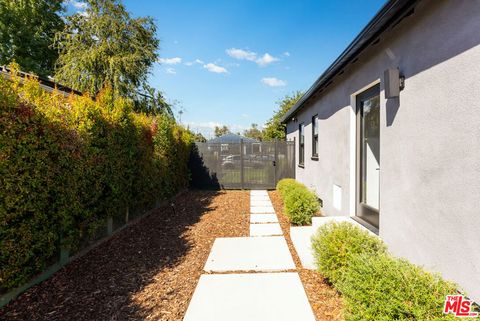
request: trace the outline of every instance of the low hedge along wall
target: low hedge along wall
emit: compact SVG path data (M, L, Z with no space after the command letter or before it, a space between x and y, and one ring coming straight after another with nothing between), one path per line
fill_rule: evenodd
M316 195L304 185L293 179L283 179L277 183L277 189L284 202L284 211L292 224L297 225L304 225L311 224L312 217L319 212L319 203Z
M0 77L0 281L0 292L21 285L55 261L60 247L75 250L82 239L94 233L110 217L125 216L126 209L144 208L159 199L165 199L187 186L189 178L187 165L192 138L188 131L177 125L173 119L167 116L150 117L132 112L132 102L120 98L115 99L108 89L94 99L70 95L67 99L60 93L46 93L35 80L29 79L22 86L18 79L6 80Z
M342 293L345 309L345 321L394 320L454 320L453 315L443 315L443 306L446 294L456 294L456 285L441 279L437 274L432 274L405 260L395 258L388 254L386 246L381 240L362 229L347 222L337 223L332 222L320 227L317 233L312 239L312 247L318 269Z

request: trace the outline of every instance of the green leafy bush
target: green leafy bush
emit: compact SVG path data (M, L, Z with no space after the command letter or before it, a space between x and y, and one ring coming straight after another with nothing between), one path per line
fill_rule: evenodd
M316 195L312 191L308 190L306 186L292 179L282 179L277 185L277 189L284 202L284 210L291 223L295 225L304 225L311 224L312 216L319 212L319 203Z
M48 93L40 89L38 82L33 79L26 80L22 85L16 77L11 81L0 78L0 292L21 285L56 260L60 246L75 251L81 240L90 235L110 217L124 215L126 209L144 208L175 193L188 185L189 175L187 166L192 138L188 131L181 127L168 114L150 117L132 112L132 102L121 98L115 98L110 90L106 89L94 101L88 97L71 96L65 97L58 92Z
M307 187L294 179L288 178L285 179L283 179L278 182L276 188L282 198L284 198L290 189L291 190L297 188L306 188Z
M318 270L333 283L336 288L342 293L345 309L345 321L392 320L421 320L425 321L442 320L454 320L453 315L443 315L443 306L446 294L456 294L456 285L443 280L437 275L429 273L421 268L402 259L398 259L389 255L385 244L378 238L370 234L366 231L348 222L330 222L319 228L316 235L312 239L312 246Z
M337 285L344 297L345 313L346 320L365 321L372 320L419 320L455 320L454 315L443 315L443 306L446 294L456 294L456 285L443 280L437 275L426 272L421 268L403 260L394 258L385 254L375 255L364 253L350 258L343 277Z
M366 231L348 222L329 222L319 228L316 234L312 238L312 247L316 265L319 271L334 284L341 280L349 263L353 256L364 253L374 256L380 254L386 253L386 246L380 239L370 234Z

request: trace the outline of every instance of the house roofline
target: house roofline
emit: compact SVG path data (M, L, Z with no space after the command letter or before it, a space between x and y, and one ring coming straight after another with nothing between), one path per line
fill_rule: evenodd
M42 77L37 76L26 72L18 71L17 74L22 80L28 77L36 78L40 84L41 87L48 91L52 91L56 89L57 90L65 94L74 94L80 96L84 94L79 91L55 82L55 81ZM0 66L0 75L7 79L11 79L10 78L11 69L5 66Z
M401 19L410 14L410 12L420 0L390 0L382 7L372 19L354 39L334 62L328 67L299 100L281 119L281 123L286 123L303 107L305 103L317 93L327 87L332 83L332 79L344 69L349 63L354 62L361 52L366 49L369 45L378 40L378 37L387 29L391 26L395 26Z

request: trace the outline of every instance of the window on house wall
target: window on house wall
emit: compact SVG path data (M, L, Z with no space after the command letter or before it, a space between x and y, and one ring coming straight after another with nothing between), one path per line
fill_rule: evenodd
M299 125L299 165L304 165L305 151L304 145L305 141L304 132L304 125L303 123Z
M314 158L318 158L318 116L316 115L312 117L312 157Z

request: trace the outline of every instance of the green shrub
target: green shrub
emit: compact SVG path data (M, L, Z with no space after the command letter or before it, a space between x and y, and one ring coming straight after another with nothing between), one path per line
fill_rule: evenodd
M320 209L318 199L314 192L310 191L307 187L294 179L283 179L278 182L276 187L284 203L284 211L286 215L290 220L291 223L295 225L304 225L311 224L312 216L318 213Z
M380 239L370 234L366 231L348 222L329 222L319 228L315 235L312 238L312 247L316 265L319 271L335 285L342 278L349 261L357 254L365 253L374 256L379 254L386 253L386 246Z
M306 188L307 187L294 179L286 178L287 179L283 179L278 182L276 188L282 198L284 198L290 189L291 190L297 188Z
M342 279L337 286L344 296L345 314L346 320L364 321L373 320L419 320L456 320L452 315L443 315L443 306L446 294L456 294L456 285L443 280L437 275L431 274L416 266L404 260L393 258L385 254L377 255L370 253L364 253L350 258Z
M71 96L66 98L58 92L50 93L41 90L37 81L30 79L21 85L16 77L11 81L0 78L0 292L21 285L56 260L60 246L75 251L80 242L104 224L107 218L125 213L126 209L143 208L186 187L189 179L187 164L192 139L189 133L168 116L164 115L150 117L132 112L132 103L125 99L113 97L111 90L107 89L93 100L88 97Z

